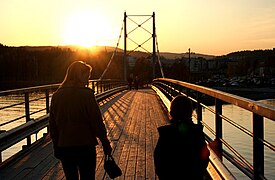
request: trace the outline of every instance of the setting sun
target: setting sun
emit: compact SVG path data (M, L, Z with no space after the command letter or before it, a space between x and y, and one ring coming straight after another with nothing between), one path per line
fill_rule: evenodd
M64 36L64 44L71 45L79 45L85 47L97 46L97 45L101 46L102 45L112 45L111 40L113 39L112 34L112 30L107 20L106 20L101 16L91 12L81 12L74 14L70 17L68 17L68 19L65 25Z

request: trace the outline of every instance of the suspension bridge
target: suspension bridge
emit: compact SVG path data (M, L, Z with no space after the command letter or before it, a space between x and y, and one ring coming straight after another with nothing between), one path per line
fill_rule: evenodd
M137 49L141 49L148 53L151 58L152 66L152 78L155 78L156 74L155 76L156 60L157 60L160 69L161 75L164 79L164 75L162 65L160 60L160 56L156 32L155 21L155 13L152 14L154 15L127 15L125 11L124 16L123 24L121 28L119 37L114 51L107 66L99 79L103 79L111 64L117 52L118 48L122 35L123 31L124 33L124 79L126 82L129 72L127 72L128 56L132 53L136 51ZM149 36L146 40L142 41L137 41L130 37L130 36L133 32L138 30L141 30L149 34ZM142 26L147 22L149 21L152 20L152 24L153 28L152 32ZM127 40L128 40L134 43L135 47L131 50L127 52ZM127 31L127 22L128 20L135 24L135 27L128 32ZM144 47L143 46L150 41L151 39L152 41L152 52L148 51L148 49ZM141 22L139 23L135 21L132 17L144 17L145 19Z
M270 179L275 177L265 172L273 167L265 167L267 159L274 157L275 146L264 137L266 130L264 125L265 121L275 122L275 109L270 106L248 99L213 89L164 77L160 60L155 24L155 13L151 15L129 15L125 12L122 26L116 48L105 70L99 79L90 81L90 88L94 89L112 145L114 158L121 168L123 173L118 179L158 179L154 171L153 153L158 137L157 127L170 123L168 113L171 99L179 94L186 96L191 99L196 107L194 115L194 121L203 125L206 139L210 153L210 161L207 168L206 179L237 179L237 175L225 164L227 160L243 177L251 179ZM10 102L0 105L0 113L18 111L22 108L23 114L19 115L0 124L1 129L0 140L1 163L0 168L0 179L65 179L60 162L53 157L52 144L48 132L48 116L52 93L58 88L59 84L4 91L0 92L0 97ZM138 90L129 90L126 80L128 75L127 68L127 57L139 47L150 54L153 70L153 81L145 87ZM252 140L251 148L252 160L247 158L241 153L237 151L235 146L227 141L225 137L229 136L225 130L225 122ZM124 32L124 80L118 81L103 78L112 63L123 32ZM240 124L223 112L224 103L234 105L251 113L251 120L252 128L246 127ZM97 151L96 179L110 179L104 170L104 154L100 144ZM143 42L139 43L128 36L137 29L142 29L151 36ZM147 18L141 24L137 22L135 28L127 32L127 20L135 22L131 17L142 16ZM152 19L153 21L153 32L144 29L142 25ZM20 141L23 148L11 155L7 155ZM127 39L135 43L137 47L131 51L127 51ZM141 47L146 43L152 39L152 53ZM155 70L157 61L161 72L161 77L156 77ZM21 125L5 130L5 127L20 121ZM204 110L213 114L213 119L209 120L205 115ZM216 149L209 145L216 141ZM265 155L265 151L272 152L270 156ZM15 102L14 97L20 99ZM214 102L210 106L209 102Z

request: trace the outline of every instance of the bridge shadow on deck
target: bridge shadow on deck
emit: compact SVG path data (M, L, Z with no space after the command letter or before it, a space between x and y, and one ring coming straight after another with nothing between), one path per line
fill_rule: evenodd
M159 97L150 89L142 89L138 90L126 91L117 94L99 103L101 106L101 110L103 115L109 138L112 141L113 153L114 158L121 168L123 172L122 176L116 179L157 179L154 169L153 152L158 138L157 127L168 123L168 118L166 110L160 101ZM65 179L63 171L60 162L53 157L52 144L48 136L47 136L39 146L31 151L23 158L14 163L8 165L0 170L0 179ZM97 156L96 179L110 179L106 174L103 167L104 161L104 156L102 148L100 144L97 148Z

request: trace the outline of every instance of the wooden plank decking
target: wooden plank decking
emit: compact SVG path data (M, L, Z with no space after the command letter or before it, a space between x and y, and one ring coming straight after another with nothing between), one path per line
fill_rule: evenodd
M116 179L157 179L154 170L153 151L158 138L157 127L158 127L167 123L168 119L167 113L158 96L150 89L140 89L142 90L125 91L100 103L109 137L112 142L113 152L114 158L121 168L123 172L123 175ZM65 179L63 171L60 162L53 157L52 146L51 142L47 136L38 148L35 148L27 154L21 159L15 163L8 165L0 170L0 179ZM97 156L96 179L110 179L103 169L103 150L99 145L97 148Z

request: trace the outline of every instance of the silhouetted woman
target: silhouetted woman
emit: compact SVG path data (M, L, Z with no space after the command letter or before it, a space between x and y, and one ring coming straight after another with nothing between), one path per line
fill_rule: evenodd
M111 154L112 149L108 140L105 126L103 122L100 110L93 91L88 86L92 68L88 65L81 61L76 61L69 66L67 73L63 82L57 91L52 96L50 112L50 134L53 142L55 157L61 160L64 172L67 180L75 180L79 178L79 174L81 180L88 179L95 179L96 153L97 137L101 141L105 154Z
M174 179L202 179L206 169L208 163L209 151L206 145L202 129L202 125L193 124L192 120L192 116L193 110L191 100L184 96L176 96L172 101L170 107L171 125L162 126L158 128L159 133L159 137L154 153L154 160L156 173L160 180L165 179L169 180Z

